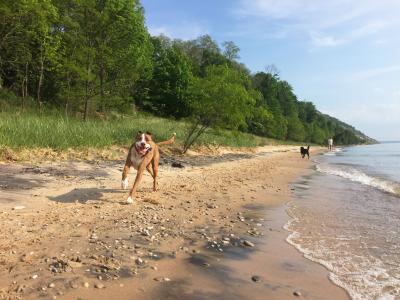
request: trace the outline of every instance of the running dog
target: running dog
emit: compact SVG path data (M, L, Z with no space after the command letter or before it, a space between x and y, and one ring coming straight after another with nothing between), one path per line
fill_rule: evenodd
M307 148L302 147L304 146L300 147L300 152L303 159L307 154L308 160L310 156L309 153L310 145L309 147L309 144Z
M140 131L136 134L135 143L133 143L129 150L126 160L122 175L122 180L121 185L123 189L128 189L128 174L131 166L137 170L137 174L132 188L126 202L130 204L133 203L133 196L137 189L143 174L146 168L153 178L153 191L157 191L157 180L158 168L160 156L158 146L163 145L174 144L176 137L175 132L172 137L168 140L157 144L152 140L152 136L150 132L144 133Z

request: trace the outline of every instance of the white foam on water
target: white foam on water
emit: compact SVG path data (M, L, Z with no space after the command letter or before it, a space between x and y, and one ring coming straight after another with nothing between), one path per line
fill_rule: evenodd
M324 153L323 155L328 156L334 156L338 153L343 152L343 148L335 148L330 151Z
M361 171L351 167L345 166L347 167L324 164L318 164L316 167L317 171L328 174L333 175L339 176L348 180L377 188L383 191L391 193L396 195L400 195L400 185L399 183L375 177L368 175Z
M384 266L383 262L377 259L370 259L359 256L358 259L365 259L357 263L351 263L352 259L352 254L344 251L338 253L331 249L323 246L323 243L314 243L309 247L302 243L302 234L293 228L299 223L299 219L291 215L288 210L288 214L292 218L284 225L284 229L290 233L286 240L290 244L303 254L305 258L318 263L327 268L329 272L329 279L337 285L345 289L353 300L391 300L400 299L400 278L395 278L394 276L390 276ZM349 265L357 271L351 271L347 268Z

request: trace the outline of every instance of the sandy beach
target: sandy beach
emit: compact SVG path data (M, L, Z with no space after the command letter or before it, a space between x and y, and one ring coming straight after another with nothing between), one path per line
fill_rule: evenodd
M123 161L101 162L62 161L26 163L1 163L0 170L0 299L262 299L350 299L345 291L330 282L325 268L304 258L296 249L285 241L289 233L282 228L288 220L285 203L293 192L292 181L310 171L313 162L301 158L297 146L272 146L245 153L225 153L218 155L185 157L164 155L159 175L159 191L152 192L151 175L145 174L133 205L125 205L128 192L120 189L120 180ZM130 185L134 181L135 171L131 170Z

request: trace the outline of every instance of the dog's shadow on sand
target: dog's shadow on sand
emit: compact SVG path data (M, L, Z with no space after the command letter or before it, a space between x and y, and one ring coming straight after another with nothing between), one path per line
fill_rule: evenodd
M119 189L85 188L76 188L68 192L58 196L53 197L49 196L48 199L52 201L63 203L84 203L95 200L100 201L110 201L103 198L103 195L112 193L121 194L127 192Z

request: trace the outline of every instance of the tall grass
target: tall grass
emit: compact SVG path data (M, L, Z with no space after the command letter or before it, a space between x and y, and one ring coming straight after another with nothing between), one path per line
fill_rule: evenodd
M128 116L121 116L115 117L111 120L105 120L95 119L84 122L76 118L66 117L56 113L39 114L35 113L0 112L0 145L14 149L28 148L50 148L55 150L95 148L105 148L109 146L127 146L131 144L135 133L140 130L152 132L155 140L160 141L170 138L172 133L176 131L178 144L183 141L188 125L183 122L146 115ZM209 130L199 139L197 144L208 144L238 147L282 143L281 141L276 141L248 134L223 130Z

